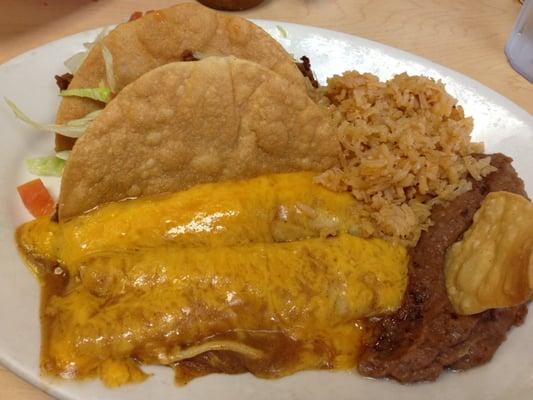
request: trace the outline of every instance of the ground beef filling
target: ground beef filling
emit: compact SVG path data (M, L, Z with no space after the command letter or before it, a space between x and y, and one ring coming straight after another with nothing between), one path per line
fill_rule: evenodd
M312 87L318 88L318 83L311 68L311 64L309 58L305 56L300 57L301 62L295 62L295 64L298 68L304 77L308 78L311 83ZM185 50L180 57L181 61L187 61L185 62L194 61L200 60L195 56L193 51L189 50Z
M294 62L299 69L303 76L309 79L312 85L316 88L318 87L318 83L313 74L309 58L305 56L300 58L301 62ZM56 84L61 91L68 89L68 87L73 78L73 75L69 73L66 73L62 75L55 75ZM194 52L190 50L186 50L180 55L180 60L185 62L194 61L198 61L199 59L195 57ZM137 12L132 14L130 21L138 18L141 16L135 16Z
M371 320L359 365L359 371L362 375L378 378L389 377L405 383L436 379L445 368L468 369L489 361L501 343L505 340L507 331L514 325L522 324L527 313L527 305L504 309L490 310L473 316L460 316L454 313L446 292L443 268L445 254L450 245L457 241L471 225L473 216L488 193L494 191L507 191L526 196L524 185L511 165L511 159L501 154L494 154L491 163L499 169L479 182L473 182L473 189L444 206L436 207L432 214L434 225L422 235L417 245L412 251L409 269L409 282L404 303L398 312L391 316Z
M73 78L73 75L69 73L65 73L61 75L55 75L54 77L56 81L56 84L60 90L60 91L67 90L69 85Z
M319 85L317 81L311 68L311 64L309 59L307 56L303 56L300 58L301 62L297 62L295 63L304 77L308 78L311 83L313 87L318 88Z
M194 61L198 61L199 59L195 57L193 52L190 50L185 50L181 55L180 57L181 61L187 62Z

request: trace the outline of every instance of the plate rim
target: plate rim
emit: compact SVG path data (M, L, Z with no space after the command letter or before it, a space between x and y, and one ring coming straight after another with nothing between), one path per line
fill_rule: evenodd
M476 89L480 88L490 94L490 97L497 97L509 105L521 114L523 114L522 118L529 122L533 126L533 114L498 91L484 84L476 79L445 65L436 62L423 56L389 45L385 43L361 36L332 29L325 28L304 24L275 20L256 18L246 18L250 21L256 24L266 31L265 26L275 27L278 26L311 29L320 33L340 35L346 40L354 38L364 43L370 47L374 47L391 50L395 53L404 57L416 60L419 63L428 65L444 74L467 83L472 87ZM64 40L71 39L76 36L84 34L90 34L99 32L104 28L113 28L119 24L110 24L76 32L53 40L34 47L16 55L0 64L0 69L4 67L8 67L15 64L35 51L40 50L49 46L57 45Z

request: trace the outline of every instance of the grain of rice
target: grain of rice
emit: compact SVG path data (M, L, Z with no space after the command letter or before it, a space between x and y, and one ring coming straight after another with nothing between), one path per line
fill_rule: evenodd
M358 212L361 216L361 233L365 236L376 236L411 246L416 244L422 231L431 225L430 214L432 206L452 199L472 188L469 178L479 180L494 170L490 163L490 157L476 158L472 154L483 152L483 144L471 142L472 118L464 116L463 108L446 92L443 84L429 78L404 74L398 75L386 82L380 82L376 76L352 71L330 78L326 87L320 89L323 95L321 102L328 110L338 130L338 138L341 144L340 168L332 168L316 178L317 182L334 191L350 191L354 197L360 201Z

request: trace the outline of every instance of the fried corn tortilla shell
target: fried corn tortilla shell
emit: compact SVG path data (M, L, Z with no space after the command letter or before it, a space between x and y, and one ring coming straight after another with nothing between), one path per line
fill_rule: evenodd
M533 204L527 199L519 195L503 191L490 193L484 200L481 207L474 216L474 222L461 241L455 243L447 253L445 265L446 285L450 300L456 312L463 315L470 315L479 313L489 309L510 307L522 304L533 298Z
M269 173L301 171L322 171L337 164L339 145L327 114L308 97L305 90L258 64L232 57L209 57L201 61L171 63L150 71L128 86L105 108L75 145L64 170L59 201L59 218L64 219L79 214L103 203L134 197L181 190L202 183L249 178Z
M109 50L113 58L113 68L117 92L148 71L164 64L180 61L185 50L212 55L231 55L258 63L279 74L296 85L305 88L305 81L291 57L270 35L254 24L242 18L219 13L194 3L182 3L173 7L152 12L136 20L121 24L108 34L102 42ZM101 44L97 44L91 50L88 56L75 74L69 89L98 87L102 81L107 82ZM104 104L89 99L76 97L67 97L62 100L56 118L57 123L61 124L74 119L80 118L104 106ZM56 139L56 150L61 151L71 148L75 140L57 134Z

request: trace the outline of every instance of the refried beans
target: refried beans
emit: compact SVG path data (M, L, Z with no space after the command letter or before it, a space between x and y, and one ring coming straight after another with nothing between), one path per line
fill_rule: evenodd
M393 315L371 320L359 365L359 372L366 376L378 378L389 377L403 383L434 380L447 368L463 370L488 362L505 338L508 330L514 325L522 325L527 313L527 305L503 309L489 310L476 315L464 316L455 314L446 292L443 267L446 251L470 227L474 215L486 195L494 191L508 191L527 197L523 183L511 165L512 159L501 154L493 154L491 164L499 169L480 181L473 181L473 189L442 206L435 207L432 213L433 225L421 237L416 247L412 250L409 271L409 282L403 306Z

